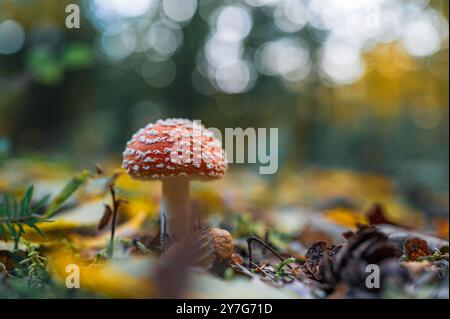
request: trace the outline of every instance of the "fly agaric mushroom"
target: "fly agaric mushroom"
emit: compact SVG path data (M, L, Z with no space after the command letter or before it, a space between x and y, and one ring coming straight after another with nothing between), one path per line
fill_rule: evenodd
M194 228L189 207L189 181L194 180L212 180L222 178L226 172L228 167L225 154L220 141L214 137L213 133L196 123L185 119L168 119L149 124L135 133L128 143L123 155L124 159L122 167L126 169L127 174L136 179L145 180L162 180L161 233L162 246L165 246L164 241L167 236L170 241L177 241L189 235Z

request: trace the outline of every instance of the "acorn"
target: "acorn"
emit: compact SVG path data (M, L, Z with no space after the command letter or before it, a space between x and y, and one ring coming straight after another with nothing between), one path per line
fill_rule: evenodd
M212 267L214 261L222 262L230 259L233 253L233 239L231 235L228 231L214 227L208 227L191 235L186 240L173 243L161 257L161 263L172 261L175 262L179 260L184 260L189 263L189 266L195 267L199 267L208 269Z
M209 228L209 233L212 239L212 242L214 246L214 251L217 259L221 261L227 260L231 258L233 253L233 239L230 233L226 230L213 227Z

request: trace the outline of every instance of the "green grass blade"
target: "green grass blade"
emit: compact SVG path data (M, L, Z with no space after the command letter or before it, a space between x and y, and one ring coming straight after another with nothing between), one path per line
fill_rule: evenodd
M43 216L44 219L49 218L56 214L59 209L70 196L76 191L87 181L90 176L90 171L84 171L79 174L73 177L66 185L63 189L51 202L47 210Z
M0 234L2 237L4 241L5 239L6 243L8 240L8 236L5 228L3 224L0 223Z
M31 212L30 208L32 196L33 195L34 187L32 186L30 186L26 192L20 204L20 216L26 216L30 214Z
M33 207L32 212L33 213L39 212L42 209L46 206L49 200L50 196L51 195L46 195Z

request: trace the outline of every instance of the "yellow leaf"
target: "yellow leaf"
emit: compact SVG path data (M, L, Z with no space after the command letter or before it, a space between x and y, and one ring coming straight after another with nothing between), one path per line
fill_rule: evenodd
M66 279L69 274L66 270L68 265L78 265L80 272L80 288L113 298L150 298L156 295L155 290L150 280L138 277L119 269L110 263L100 264L89 264L85 261L72 255L69 251L61 251L49 254L50 259L50 263L54 277L60 282L65 283Z
M328 210L324 212L324 217L337 224L348 227L353 228L355 227L357 223L367 224L368 221L365 215L355 211L349 209L343 208L334 208Z

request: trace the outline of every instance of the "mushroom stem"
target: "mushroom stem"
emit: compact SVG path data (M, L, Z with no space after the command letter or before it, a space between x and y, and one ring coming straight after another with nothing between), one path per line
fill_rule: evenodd
M162 181L162 195L161 218L161 240L163 249L165 249L167 239L171 242L178 241L190 234L192 221L190 217L189 198L189 179L166 179Z

